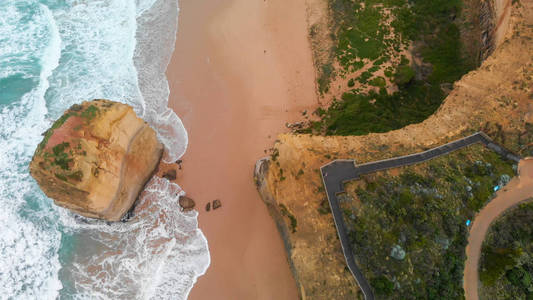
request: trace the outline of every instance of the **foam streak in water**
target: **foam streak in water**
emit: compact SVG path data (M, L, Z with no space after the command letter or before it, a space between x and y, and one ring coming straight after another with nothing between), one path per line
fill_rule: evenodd
M60 42L58 30L53 17L47 6L23 1L16 6L13 2L0 4L0 36L7 37L0 40L0 69L7 70L1 74L0 80L8 82L25 78L37 84L28 92L23 94L18 102L0 101L0 118L1 122L0 135L0 204L1 208L0 225L3 230L0 236L0 287L1 297L10 298L37 298L54 299L61 287L57 274L59 267L57 252L59 245L59 233L53 221L55 214L47 200L42 195L35 184L29 177L27 165L35 148L41 137L39 133L44 130L46 109L44 95L49 85L48 79L53 70L57 67L60 53ZM17 93L2 86L1 94Z
M198 227L196 212L184 213L180 211L177 202L182 189L164 179L154 178L148 185L130 222L113 224L81 218L53 205L51 200L46 198L28 174L28 164L42 132L68 107L82 100L105 98L128 103L155 128L166 147L165 161L173 161L180 157L187 147L187 134L180 119L167 107L169 91L165 73L174 46L177 21L177 2L173 0L109 0L103 1L81 0L8 0L0 2L0 225L4 229L0 238L0 297L31 299L117 299L185 299L197 278L205 272L210 262L207 242Z

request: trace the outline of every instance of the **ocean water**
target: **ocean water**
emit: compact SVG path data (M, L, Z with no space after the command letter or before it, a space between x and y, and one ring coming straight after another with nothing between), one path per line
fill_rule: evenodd
M141 196L133 217L126 223L108 223L80 217L54 205L41 191L28 172L28 166L42 133L72 104L95 98L105 98L130 104L156 131L165 148L164 161L171 162L181 157L187 147L187 134L178 116L167 107L169 91L165 71L173 51L177 26L178 7L176 0L1 0L0 5L0 228L0 299L185 299L197 278L205 272L210 263L207 241L198 227L196 212L182 213L176 201L184 193L179 186L154 176Z

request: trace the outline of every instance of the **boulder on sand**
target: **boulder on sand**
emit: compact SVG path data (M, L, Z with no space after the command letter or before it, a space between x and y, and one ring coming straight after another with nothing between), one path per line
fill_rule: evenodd
M195 206L195 202L192 199L185 196L180 196L179 199L179 203L181 207L182 207L184 211L188 211L192 210Z
M155 132L148 124L138 117L129 105L107 100L84 101L81 105L73 105L45 132L43 140L38 146L30 164L30 173L47 196L53 199L56 204L69 209L83 216L111 221L119 221L130 209L157 167L163 152L163 146L158 140Z
M165 178L170 181L172 181L176 180L177 176L177 171L175 169L171 169L163 174L163 178Z
M219 208L223 205L221 205L221 201L218 199L217 199L213 201L213 205L212 205L214 210Z

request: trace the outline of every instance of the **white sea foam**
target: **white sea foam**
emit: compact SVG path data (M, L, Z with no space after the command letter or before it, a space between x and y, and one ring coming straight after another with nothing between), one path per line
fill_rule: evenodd
M166 0L137 0L141 8L151 4L151 8L138 11L137 22L138 29L136 35L137 44L134 55L134 61L138 74L138 84L147 108L143 116L153 127L157 129L160 140L167 146L163 160L168 163L173 162L185 153L188 142L187 133L179 117L168 107L169 87L165 72L172 56L176 39L178 12L178 1Z
M67 0L48 7L37 3L49 3L44 0L0 2L0 37L8 36L8 41L0 39L0 79L15 75L35 80L35 87L17 102L0 105L0 225L4 229L0 239L0 297L55 299L61 289L60 298L77 299L97 298L158 299L185 299L197 278L205 272L210 262L207 241L197 226L197 212L184 213L180 211L177 202L182 189L164 179L152 178L130 222L113 224L81 218L51 204L28 175L27 166L42 132L69 106L84 99L107 98L128 103L155 128L166 147L165 161L174 161L184 153L187 146L187 134L180 119L167 106L169 91L165 73L174 46L177 23L177 2L173 0L111 0L105 1ZM28 23L28 11L20 8L25 4L36 7ZM59 265L58 251L65 254Z
M52 118L56 118L69 106L82 100L89 100L97 98L105 98L127 103L133 106L137 112L142 110L142 97L138 91L136 72L132 59L135 47L136 15L135 5L132 1L124 0L98 1L79 1L69 0L67 8L54 10L54 16L58 25L63 47L60 65L55 71L50 81L51 85L46 97Z
M76 298L82 299L88 296L103 299L185 299L198 276L206 271L209 261L205 239L197 227L197 212L182 212L176 205L179 196L185 194L179 186L161 178L154 177L148 184L135 209L134 217L126 223L107 223L75 216L65 210L61 210L62 218L69 227L85 240L90 239L98 242L96 246L106 249L95 256L91 248L79 248L74 251L74 268L69 270L69 276L76 279L77 287Z
M23 95L19 102L4 106L0 114L0 203L1 207L0 224L2 231L0 238L0 294L2 298L55 299L62 284L56 276L60 266L57 255L60 234L53 221L55 214L48 200L43 197L35 184L29 177L27 166L36 145L41 138L39 134L44 128L44 116L46 112L44 94L48 86L47 78L58 64L60 42L56 26L49 10L46 6L20 1L19 5L31 12L30 18L26 19L27 15L11 3L0 4L0 36L4 37L0 42L0 65L5 71L0 79L17 74L27 78L38 76L38 84L29 92ZM41 67L32 66L30 61L40 61ZM35 69L40 69L39 74L35 74Z

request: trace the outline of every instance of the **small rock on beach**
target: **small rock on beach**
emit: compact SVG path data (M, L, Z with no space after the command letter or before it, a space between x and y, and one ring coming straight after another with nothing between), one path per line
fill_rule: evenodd
M219 208L223 205L221 205L221 201L218 199L217 199L213 201L213 208L214 210Z
M188 211L192 210L195 206L195 201L190 198L185 196L181 196L179 199L179 203L181 207L182 207L184 211Z
M176 180L177 176L177 171L175 169L171 169L163 174L163 178L165 178L169 180L170 181Z

